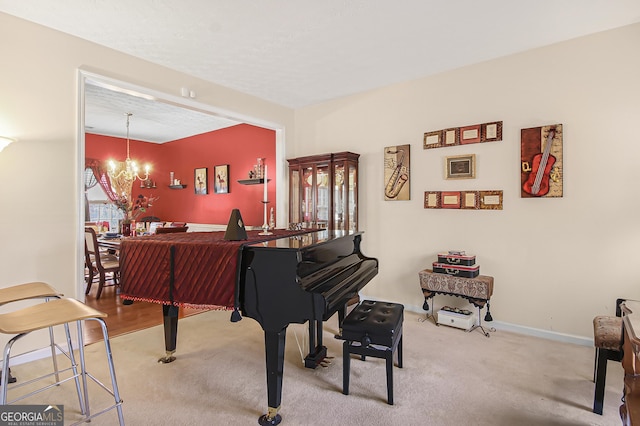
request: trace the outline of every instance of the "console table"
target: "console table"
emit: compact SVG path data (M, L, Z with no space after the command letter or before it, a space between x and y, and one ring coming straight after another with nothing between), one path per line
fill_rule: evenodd
M423 307L429 317L429 308L428 299L432 298L437 294L451 295L464 298L478 308L478 323L472 327L469 332L476 328L480 328L485 336L489 338L489 333L483 329L480 314L480 310L486 305L487 308L485 318L488 322L493 320L490 313L490 301L493 291L494 277L481 275L474 278L465 278L439 273L435 273L430 269L426 269L419 272L420 283L425 299Z

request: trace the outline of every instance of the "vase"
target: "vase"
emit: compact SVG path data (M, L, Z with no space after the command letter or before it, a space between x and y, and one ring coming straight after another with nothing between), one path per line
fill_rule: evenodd
M123 222L121 225L121 234L126 237L131 236L131 223L129 222Z

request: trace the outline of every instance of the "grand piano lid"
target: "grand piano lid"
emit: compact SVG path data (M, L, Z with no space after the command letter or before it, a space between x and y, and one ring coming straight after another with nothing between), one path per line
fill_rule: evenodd
M364 233L361 231L355 231L333 230L323 229L325 230L313 230L308 233L275 239L267 241L245 245L244 248L259 249L264 248L289 249L293 249L297 250L309 246L322 244L341 237L358 235Z

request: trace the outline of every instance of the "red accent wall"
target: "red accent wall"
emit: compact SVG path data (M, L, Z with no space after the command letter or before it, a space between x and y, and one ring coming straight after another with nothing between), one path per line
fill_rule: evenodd
M246 226L261 226L263 222L263 206L261 202L264 189L262 185L241 185L238 180L248 179L248 173L256 163L257 158L265 158L269 173L268 193L269 209L273 206L276 217L275 204L276 183L275 176L275 131L243 124L161 144L130 140L130 156L142 166L148 163L152 166L150 174L157 187L153 189L140 188L136 181L134 185L132 198L141 193L146 196L160 197L145 214L156 216L165 221L219 224L227 224L232 209L239 208ZM115 159L121 161L126 157L126 139L86 133L85 139L85 157L103 160ZM229 194L214 194L214 166L229 164ZM194 169L203 167L208 168L208 195L196 195L194 185ZM180 190L169 188L170 171L188 187Z

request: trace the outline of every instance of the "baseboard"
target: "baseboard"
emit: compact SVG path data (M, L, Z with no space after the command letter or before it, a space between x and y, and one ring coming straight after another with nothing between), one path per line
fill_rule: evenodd
M498 330L506 331L534 337L538 337L561 342L575 344L584 346L593 347L594 343L592 338L578 336L530 327L495 320L490 322L483 321L482 324L486 327L492 327ZM425 311L421 307L408 305L405 305L405 310L420 314L425 315ZM375 298L368 298L369 299L375 300Z
M10 366L18 365L34 361L45 358L51 358L51 348L49 347L36 350L17 355L11 355L11 361ZM62 345L58 345L65 351L69 350L68 349L66 343ZM60 350L56 349L57 354L61 354Z

